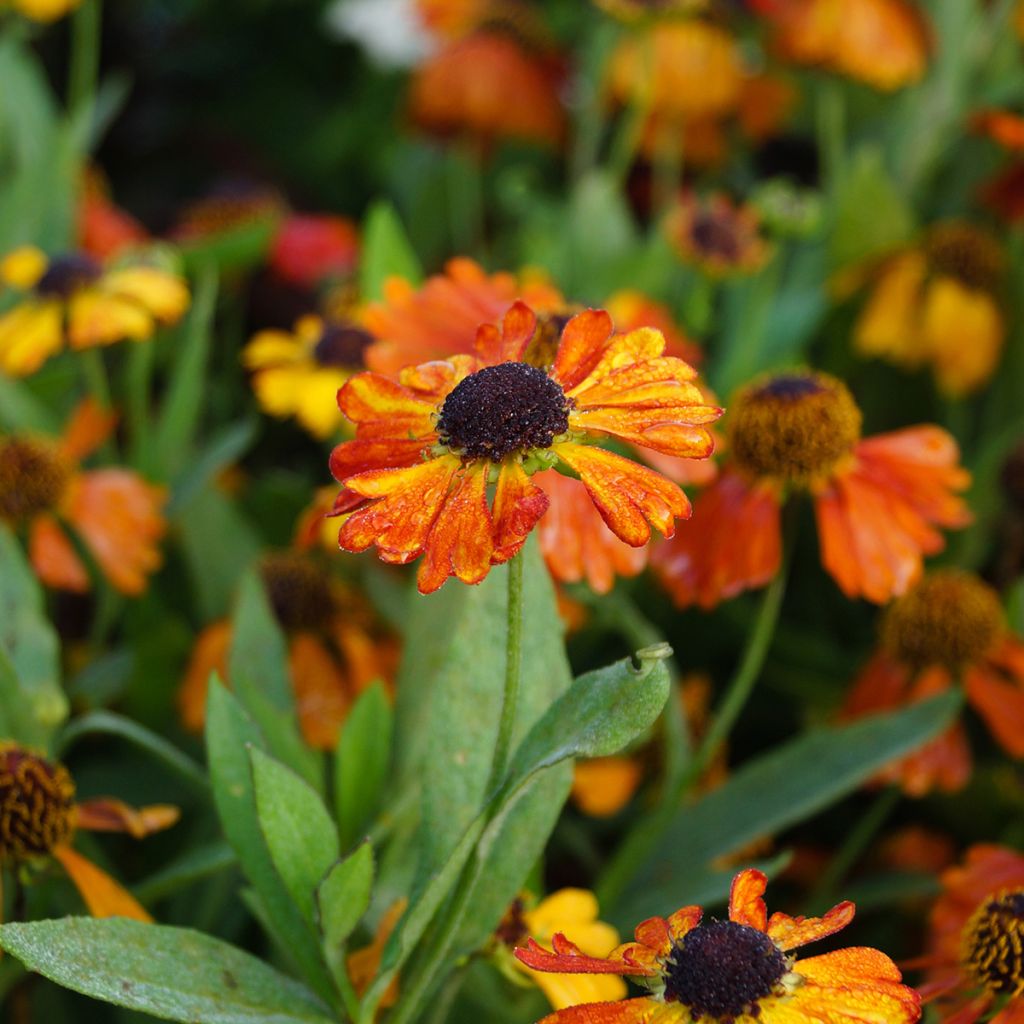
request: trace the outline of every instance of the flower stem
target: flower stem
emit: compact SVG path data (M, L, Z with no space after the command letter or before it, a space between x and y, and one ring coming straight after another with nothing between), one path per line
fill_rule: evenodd
M521 553L509 560L507 582L508 589L507 612L506 660L503 701L489 782L486 792L490 792L501 783L506 771L516 719L521 676L523 589L524 563Z
M68 81L67 103L69 111L76 112L84 105L92 106L95 96L99 73L102 15L101 0L85 0L74 14L71 26L71 48Z

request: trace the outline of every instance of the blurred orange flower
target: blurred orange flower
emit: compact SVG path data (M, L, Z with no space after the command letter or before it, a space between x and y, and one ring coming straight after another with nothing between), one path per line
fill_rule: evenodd
M357 227L347 218L325 214L301 214L293 213L285 218L275 236L269 256L270 267L280 279L300 287L315 288L329 280L346 278L355 270L359 254L359 239Z
M1005 260L1001 245L987 232L967 222L951 221L934 225L921 245L897 254L885 263L854 329L854 344L862 354L880 357L907 368L931 365L940 390L956 398L976 390L987 382L997 366L1005 335L1005 324L997 296L1004 274Z
M114 798L96 798L75 803L76 788L71 775L62 764L46 759L44 755L8 740L0 743L0 865L23 872L52 858L58 862L76 887L91 914L96 917L124 916L147 922L153 919L131 894L107 874L71 847L77 829L127 833L138 839L172 826L179 818L178 808L158 804L136 810Z
M771 256L770 246L759 232L759 216L755 208L749 204L737 205L721 192L700 198L692 192L685 192L665 218L665 230L670 242L681 259L711 277L722 277L734 274L748 274L758 271Z
M98 171L91 170L86 173L78 204L78 239L82 252L102 262L113 258L123 251L143 244L149 240L149 234L141 223L111 200L106 182Z
M61 439L16 435L0 439L0 519L27 528L30 560L41 581L50 587L78 592L90 590L89 574L62 524L69 525L114 588L134 597L146 589L148 578L162 563L158 544L167 529L161 510L166 498L165 488L149 484L134 471L118 468L83 469L79 464L105 441L113 429L115 417L87 400L73 414Z
M959 466L957 445L947 432L933 425L911 427L866 439L860 437L861 413L843 382L828 375L806 370L771 375L742 389L730 408L728 434L731 464L697 499L689 528L653 550L651 560L660 580L680 607L697 604L706 609L749 588L764 586L778 573L781 562L781 506L792 491L810 493L814 503L823 565L847 596L883 603L906 591L922 573L923 556L939 552L945 541L935 527L958 528L970 522L967 507L955 493L968 487L969 474Z
M392 685L398 662L398 642L375 622L365 605L311 559L295 552L265 556L259 567L273 611L288 640L288 667L300 726L306 742L315 749L334 750L342 724L357 696L377 680ZM208 682L214 670L229 686L228 657L232 640L231 624L220 620L200 631L178 693L178 706L184 726L199 733L204 727Z
M926 982L919 989L926 1002L936 1000L941 1020L957 1024L974 1024L982 1018L992 1024L1017 1024L1024 1009L1024 941L1024 857L1015 850L992 844L976 844L969 849L962 864L947 869L941 877L942 891L931 912L928 951L918 964L927 968Z
M1024 758L1024 644L1007 628L996 592L973 574L952 570L936 570L925 575L915 586L886 610L881 631L881 647L863 670L847 698L843 715L851 718L903 706L948 690L955 683L962 684L968 701L983 718L997 742L1013 757ZM899 783L909 796L923 796L935 788L950 792L964 788L971 774L971 756L964 728L957 722L943 734L884 770L879 779Z
M479 327L476 357L462 355L402 370L398 382L374 373L357 374L339 393L339 406L356 425L356 440L337 446L330 461L333 474L343 487L334 512L346 515L338 540L345 550L362 551L374 544L385 561L404 564L424 554L417 581L423 594L438 589L451 574L468 583L480 583L492 566L515 556L550 502L530 474L562 463L581 479L607 526L625 543L640 547L650 540L650 525L671 536L675 518L688 516L689 503L678 486L649 469L590 443L606 436L679 457L703 458L714 446L707 426L721 414L692 383L697 373L682 360L663 355L664 337L652 328L616 336L608 313L591 309L568 320L555 352L537 342L538 318L530 308L518 302L507 311L500 330L488 322ZM545 369L527 362L531 349L547 360ZM496 483L492 512L488 499L489 484Z

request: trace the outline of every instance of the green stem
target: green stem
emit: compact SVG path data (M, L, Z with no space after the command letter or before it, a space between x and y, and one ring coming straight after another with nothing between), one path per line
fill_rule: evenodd
M108 410L112 408L111 391L107 372L101 350L96 348L88 348L79 353L78 361L83 376L87 391L103 409Z
M845 99L842 85L838 79L829 76L822 81L817 92L816 121L819 151L824 171L824 180L829 193L833 195L841 180L845 166L846 130L845 119Z
M502 782L506 771L517 714L521 672L522 641L523 581L524 565L522 555L518 554L508 562L507 584L508 588L506 652L506 664L503 701L489 782L485 792L490 793Z
M102 16L101 0L85 0L73 16L71 24L71 47L68 80L68 109L74 114L84 106L91 107L94 101L99 75Z
M155 354L155 338L130 343L127 365L127 394L126 411L130 432L132 464L147 476L153 474L150 422L151 386Z

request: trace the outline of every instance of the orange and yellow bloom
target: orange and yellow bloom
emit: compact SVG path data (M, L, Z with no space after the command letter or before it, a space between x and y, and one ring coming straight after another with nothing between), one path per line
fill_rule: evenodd
M940 552L945 542L937 527L958 528L970 522L967 507L956 492L967 488L970 477L959 464L957 446L948 432L931 425L911 427L865 439L860 436L861 413L842 381L825 374L798 370L770 376L741 390L731 406L728 427L730 464L697 499L690 528L654 551L651 558L659 577L678 604L708 608L747 589L766 585L779 572L782 556L781 510L792 491L810 493L814 503L823 564L845 595L883 603L904 592L921 576L924 556Z
M106 268L90 256L76 253L50 258L38 249L27 245L8 253L0 262L0 284L24 294L18 304L0 316L0 370L15 377L29 375L65 347L77 350L106 345L127 339L142 341L151 338L158 326L176 323L188 308L189 294L186 284L179 276L154 266L135 264Z
M710 277L719 277L757 272L771 256L770 246L760 234L758 213L753 206L736 204L723 194L717 193L707 197L685 193L666 216L665 229L670 242L680 258L686 263L694 266Z
M841 931L854 918L854 904L842 902L820 918L791 917L776 911L769 919L762 896L768 883L763 873L747 868L733 879L727 921L704 920L700 906L685 906L666 919L654 917L637 926L634 942L626 943L602 958L590 956L562 934L554 935L552 953L532 941L515 955L535 971L626 976L649 988L649 995L620 1001L583 1004L558 1010L544 1019L543 1024L727 1024L757 1020L767 1024L884 1021L888 1024L912 1024L920 1018L920 996L901 982L900 972L889 958L873 948L847 948L801 960L792 955L796 949Z
M850 717L888 710L944 692L956 683L962 684L967 700L983 719L999 745L1014 758L1024 757L1024 643L1008 629L996 592L973 574L952 570L938 570L925 575L919 583L887 609L883 620L880 649L863 669L848 698L844 712ZM882 772L882 779L898 782L909 795L921 796L936 788L949 792L964 788L971 774L971 753L963 726L956 722L944 733Z
M114 427L114 417L88 400L73 414L61 439L17 435L0 438L0 520L27 529L29 554L35 572L44 584L59 589L83 593L91 588L89 573L62 525L65 521L75 532L103 574L117 591L134 597L145 591L149 577L161 564L159 543L167 528L162 509L166 499L165 488L148 483L134 471L115 467L85 469L79 464L104 442Z
M165 805L149 806L136 810L113 798L98 798L75 803L75 784L65 766L11 741L0 742L0 865L29 869L51 858L59 863L77 888L91 914L96 917L125 916L148 922L152 919L138 901L107 874L73 849L71 844L77 829L127 833L138 839L174 825L179 816L176 808Z
M337 446L331 457L332 472L343 487L334 510L345 517L338 536L341 548L360 552L374 544L383 560L403 565L424 554L417 579L422 593L438 589L451 574L468 583L480 583L492 567L514 556L549 505L548 496L530 477L535 471L561 466L578 475L609 529L632 547L647 544L652 526L671 537L675 519L689 516L689 503L679 486L659 474L591 442L606 436L678 457L708 457L714 445L707 426L720 415L693 383L696 373L685 361L663 355L665 339L651 328L616 336L608 313L590 309L568 320L552 358L535 312L518 302L507 311L500 330L491 323L479 327L476 353L406 368L396 381L372 372L355 376L339 393L340 408L356 425L356 440ZM538 354L544 367L530 362Z

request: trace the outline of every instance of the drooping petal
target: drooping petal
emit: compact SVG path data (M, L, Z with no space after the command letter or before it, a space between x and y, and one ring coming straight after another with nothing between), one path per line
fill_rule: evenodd
M29 555L34 571L44 584L51 587L76 593L85 593L91 588L88 572L75 550L74 546L53 516L42 514L34 519L29 528Z
M375 440L355 439L336 446L330 455L330 468L334 478L343 483L351 477L368 471L413 466L421 461L426 442L422 439L393 439Z
M572 411L569 416L569 425L572 430L613 437L667 455L683 458L708 458L714 449L714 438L707 428L689 422L692 407L651 408L615 407L598 407L590 409Z
M61 441L62 452L70 459L78 462L90 455L110 437L117 420L116 413L101 406L91 397L82 401L73 412L65 427Z
M188 664L177 694L177 704L184 728L194 732L201 732L204 726L209 682L211 676L215 671L222 681L227 681L228 656L232 640L232 628L229 620L221 620L210 624L201 630L196 638Z
M765 932L767 925L767 912L763 897L767 884L767 876L757 869L745 869L735 876L731 886L729 902L729 920Z
M565 442L554 447L558 457L578 473L606 524L620 539L633 546L641 546L650 539L650 524L669 538L674 534L674 519L690 517L690 503L679 487L653 471L609 451Z
M615 951L608 957L601 958L588 956L559 932L553 938L554 952L545 949L532 938L528 939L526 947L516 947L514 954L518 960L535 970L559 974L610 974L624 976L649 976L656 972L651 969L642 968L615 955Z
M76 824L78 828L95 831L127 833L137 840L172 826L180 819L180 809L170 805L153 805L136 808L114 798L105 797L82 801L76 806Z
M792 917L780 912L773 913L767 925L767 934L784 951L794 949L834 934L847 926L853 919L855 912L855 905L849 901L844 901L828 910L821 918Z
M508 460L502 464L497 483L493 506L494 540L493 560L498 563L507 561L520 550L530 532L549 508L549 495L527 475L518 461Z
M105 872L67 845L61 845L52 850L53 855L60 863L78 890L91 914L96 918L127 917L150 924L153 919L135 898Z
M300 632L292 636L289 644L288 661L289 673L295 698L296 711L303 737L308 745L317 750L334 750L337 744L338 735L352 702L337 660L319 637L307 632Z
M642 997L625 1001L585 1004L559 1010L542 1019L538 1024L690 1024L692 1017L688 1010L680 1003L667 1004L652 998Z
M985 666L975 666L968 669L965 675L965 689L968 700L985 721L993 736L1006 752L1016 758L1024 757L1024 687L1007 681Z

